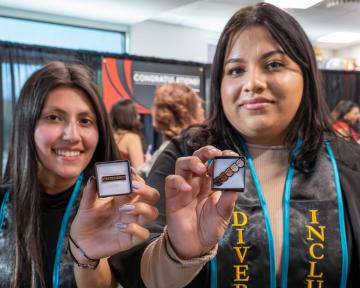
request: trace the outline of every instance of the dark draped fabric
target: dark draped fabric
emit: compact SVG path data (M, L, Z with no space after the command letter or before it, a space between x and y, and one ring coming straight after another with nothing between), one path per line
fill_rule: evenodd
M4 170L4 166L7 158L11 134L11 127L15 108L16 100L19 95L20 90L25 81L31 74L49 61L60 61L68 63L77 63L89 66L93 71L96 82L101 86L101 62L102 56L100 53L78 50L62 49L38 46L18 44L0 41L0 172Z
M323 82L327 103L332 111L340 100L350 100L360 105L360 72L337 71L333 71L323 70L322 73Z

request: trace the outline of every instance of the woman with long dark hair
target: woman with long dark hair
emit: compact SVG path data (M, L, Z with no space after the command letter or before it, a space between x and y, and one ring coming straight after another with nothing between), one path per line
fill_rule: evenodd
M212 66L210 115L206 123L200 127L191 129L178 138L174 138L159 157L148 177L148 184L159 189L161 196L165 198L165 207L160 207L160 215L166 216L166 222L157 222L156 232L166 225L163 233L145 249L141 261L141 278L146 287L280 287L354 287L359 284L360 244L360 226L359 222L360 200L359 194L360 180L360 148L336 136L328 118L329 112L322 95L321 84L312 45L298 22L285 11L266 3L259 3L242 9L235 13L226 25L220 37ZM209 162L215 157L242 155L246 160L244 192L211 190L213 167ZM232 169L221 181L227 181L238 169Z
M114 132L114 138L123 159L129 160L132 166L136 169L138 169L140 165L144 163L145 159L144 160L143 138L141 132L141 124L139 116L133 101L129 99L122 99L115 103L111 109L110 114L110 118Z
M0 287L73 287L77 285L84 287L114 287L116 282L111 270L111 255L128 249L148 238L149 232L141 226L156 218L157 210L151 206L158 197L158 192L144 184L140 178L133 174L134 190L130 196L98 198L94 176L94 163L119 159L118 153L107 114L90 71L83 66L58 62L51 62L31 75L22 88L17 104L12 136L12 143L1 192L2 200L0 219Z

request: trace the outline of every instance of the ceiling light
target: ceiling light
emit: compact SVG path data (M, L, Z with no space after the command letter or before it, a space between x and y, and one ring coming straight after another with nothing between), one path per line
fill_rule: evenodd
M280 8L297 9L306 9L322 1L323 0L301 0L303 1L295 0L268 0L264 2L266 2L274 5Z
M328 43L351 43L355 42L360 41L360 33L348 32L336 32L321 37L317 39L317 42Z
M360 3L360 0L328 0L326 6L328 8L329 8L342 5L344 4L359 3Z

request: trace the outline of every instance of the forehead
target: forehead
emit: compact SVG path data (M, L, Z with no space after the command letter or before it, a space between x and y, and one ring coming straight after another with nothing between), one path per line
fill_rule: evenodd
M283 50L278 42L274 39L270 33L265 27L261 26L251 26L236 32L229 38L229 43L226 50L225 59L230 56L232 57L239 56L237 57L248 55L255 52L257 54L274 50Z
M90 101L88 96L85 92L78 88L72 87L60 86L50 91L46 98L44 105L44 108L49 107L54 107L62 109L66 111L84 110L88 110L94 112L93 106Z

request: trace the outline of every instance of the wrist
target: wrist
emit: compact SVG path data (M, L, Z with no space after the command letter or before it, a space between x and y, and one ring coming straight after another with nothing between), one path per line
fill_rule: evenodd
M192 259L195 258L201 258L205 256L212 255L214 251L217 251L217 244L215 243L214 245L210 246L205 246L201 248L203 249L197 249L193 251L189 251L188 246L184 251L180 251L176 245L174 245L171 239L171 237L167 228L167 226L165 226L164 231L164 236L166 240L166 241L175 255L181 260L187 261Z
M96 269L100 261L100 259L94 259L89 257L85 252L71 236L69 233L69 235L68 250L75 264L79 267L83 269Z

